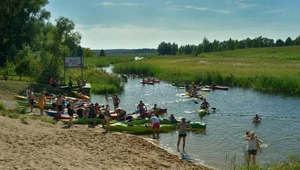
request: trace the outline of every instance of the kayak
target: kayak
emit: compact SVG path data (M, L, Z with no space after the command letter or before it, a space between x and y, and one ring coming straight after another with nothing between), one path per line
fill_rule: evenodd
M94 119L92 118L74 118L73 121L74 124L92 124L94 123ZM98 116L96 119L96 124L101 124L101 122L102 118L101 120ZM67 121L61 121L65 124L66 124L69 122Z
M201 122L189 122L189 123L193 129L191 130L194 131L205 131L206 127L206 124ZM119 122L121 123L129 125L141 125L149 122L149 120L147 117L146 119L132 120L134 121L126 122ZM173 125L175 129L175 127L176 127L178 123L174 123L172 122L166 121L163 119L158 119L160 120L160 124L163 125L167 124L169 125Z
M14 96L15 98L21 100L27 100L28 99L27 96L15 95Z
M44 109L53 109L53 107L52 102L45 102L44 107ZM27 108L28 104L28 100L24 100L22 101L18 101L18 104L21 106L26 106ZM39 107L36 101L34 101L34 105L33 106L37 108Z
M84 99L90 99L90 97L81 93L76 92L78 91L73 91L73 94L79 98Z
M228 90L229 88L230 87L220 86L210 86L206 85L206 88L209 88L213 90Z
M130 125L119 122L118 123L110 124L110 126L109 130L114 131L123 131L135 133L152 133L152 126L142 125ZM169 132L173 130L175 130L175 126L171 124L161 124L160 127L160 131L161 133L165 132Z
M208 112L208 109L199 109L201 108L198 109L199 115L200 117L204 117Z
M152 81L147 81L145 80L140 82L143 84L148 84L153 85L155 83Z
M45 112L48 116L55 117L57 115L57 111L51 110L46 110ZM70 118L70 116L66 114L60 114L62 115L58 118L61 119L67 119L67 123ZM75 115L72 117L76 118L77 116L77 114L73 114Z

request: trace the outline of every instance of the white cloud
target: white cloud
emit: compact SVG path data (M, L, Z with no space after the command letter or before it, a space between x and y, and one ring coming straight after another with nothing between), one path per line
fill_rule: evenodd
M168 10L179 11L183 10L181 7L177 6L172 6L165 9Z
M271 10L265 12L267 13L281 13L289 11L289 9L273 9Z
M187 6L186 6L185 5L186 8L191 9L202 11L211 11L221 13L227 14L232 12L231 11L225 10L221 10L213 9L204 7L200 8L202 7Z
M162 41L174 43L174 42L179 45L196 44L196 45L202 42L203 37L208 38L210 42L215 39L220 41L227 40L230 38L239 40L248 38L254 38L261 35L265 37L276 39L280 38L285 39L288 37L295 37L299 35L293 35L292 32L295 32L300 29L299 26L286 29L282 29L282 27L278 27L275 29L269 29L274 26L258 27L254 26L250 27L249 26L243 29L239 28L225 27L221 29L211 26L199 27L192 25L187 25L187 29L181 29L177 30L174 28L160 29L162 28L150 28L130 24L119 26L97 25L80 25L76 26L76 30L82 34L81 46L93 49L116 49L121 48L126 49L149 48L156 48Z

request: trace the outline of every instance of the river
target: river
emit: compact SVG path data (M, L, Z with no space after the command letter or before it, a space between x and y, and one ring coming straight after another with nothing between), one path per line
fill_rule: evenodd
M231 163L241 164L244 159L245 143L243 136L246 131L254 131L263 142L262 149L262 153L258 153L257 160L260 165L280 162L286 160L290 154L300 155L300 116L299 112L300 108L300 98L273 94L266 94L252 90L237 88L229 88L229 91L216 90L209 92L203 93L211 107L217 108L216 112L206 116L202 119L199 118L197 109L202 101L198 99L193 99L185 98L181 96L185 91L165 82L161 82L154 85L142 85L139 78L128 78L128 82L125 85L125 89L123 93L118 95L121 101L119 105L129 113L133 113L140 99L151 109L155 103L162 108L168 108L167 118L172 113L177 117L185 117L190 120L195 121L201 121L207 123L206 133L199 133L189 132L186 141L186 151L192 160L198 163L202 163L220 169L230 169ZM161 134L160 139L156 143L163 148L175 154L178 133L174 131L169 133ZM92 95L92 102L96 102L113 106L111 99L106 101L104 95ZM262 118L261 124L253 124L251 120L256 113ZM109 73L112 68L105 68Z

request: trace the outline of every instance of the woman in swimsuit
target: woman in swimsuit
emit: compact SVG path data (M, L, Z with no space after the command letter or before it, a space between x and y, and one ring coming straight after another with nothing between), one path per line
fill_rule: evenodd
M40 115L43 116L44 109L45 97L43 91L38 98L38 105L40 109Z

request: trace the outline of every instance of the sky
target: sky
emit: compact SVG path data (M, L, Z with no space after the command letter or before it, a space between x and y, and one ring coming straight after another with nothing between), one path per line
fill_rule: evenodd
M293 40L300 35L300 12L299 8L300 4L300 0L49 0L49 4L45 7L51 14L50 22L55 23L55 19L61 16L71 19L75 24L75 30L82 34L81 46L92 49L126 49L157 48L161 42L177 43L179 46L188 44L199 45L205 36L210 41L217 40L221 41L231 39L241 40L261 36L276 40L281 39L285 41L290 36Z

